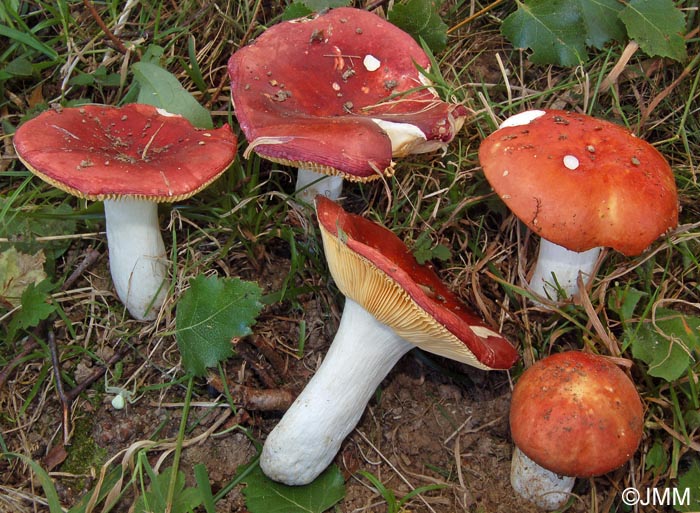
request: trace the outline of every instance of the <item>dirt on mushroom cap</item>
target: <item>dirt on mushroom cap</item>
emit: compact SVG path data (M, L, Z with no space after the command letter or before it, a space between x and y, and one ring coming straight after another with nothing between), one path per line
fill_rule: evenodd
M544 238L568 249L579 252L600 246L611 247L626 255L638 255L659 236L678 224L678 198L673 172L664 157L650 144L632 135L622 126L581 114L549 110L527 124L501 128L487 137L480 146L479 158L487 178L498 195L529 228Z
M513 441L529 458L548 470L564 476L586 477L604 474L621 466L632 457L641 440L644 419L642 403L634 385L624 372L607 358L577 351L569 351L543 358L525 371L514 388L511 403L510 422Z
M228 67L232 85L232 96L237 118L248 140L259 154L271 160L330 174L342 174L352 180L370 180L393 171L391 142L386 134L371 118L378 118L395 123L407 123L418 127L427 140L450 142L468 112L463 106L442 102L433 90L423 85L417 66L428 68L430 63L425 53L411 36L374 14L361 9L337 8L313 17L279 23L261 34L253 43L236 51L229 61Z
M225 171L236 157L237 141L228 124L216 129L198 129L182 116L169 115L150 105L130 104L120 107L93 105L47 111L21 125L15 134L14 144L21 161L35 174L56 187L77 196L93 200L114 199L120 197L147 199L158 202L174 202L190 197L207 186Z

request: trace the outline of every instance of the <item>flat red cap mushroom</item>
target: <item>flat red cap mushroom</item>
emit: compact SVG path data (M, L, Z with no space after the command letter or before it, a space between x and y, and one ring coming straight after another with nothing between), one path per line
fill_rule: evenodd
M487 180L513 213L535 233L542 237L538 262L531 281L533 291L557 300L557 283L570 297L578 291L576 283L579 272L591 276L601 247L610 247L628 256L640 254L658 237L678 225L678 197L673 173L665 158L650 144L634 136L624 127L586 115L556 110L535 110L518 114L506 120L501 127L483 141L479 150L479 158Z
M514 452L511 479L514 489L522 496L546 509L559 509L568 498L576 477L589 477L607 473L623 465L633 456L641 440L644 420L642 403L633 383L625 373L608 358L578 351L570 351L552 355L537 362L524 372L514 387L510 413L511 434L516 447Z
M373 393L401 356L416 346L428 351L486 370L509 369L518 358L517 352L503 336L488 326L449 290L429 267L419 265L403 242L389 230L362 217L348 213L331 200L319 195L316 200L317 213L330 272L346 300L339 328L322 365L266 441L260 460L261 469L272 479L293 485L310 483L334 458L343 440L356 425Z
M54 186L78 197L104 202L111 274L118 295L133 317L139 319L154 319L164 299L167 288L167 258L157 219L157 203L181 201L203 189L224 172L235 158L237 145L235 136L227 125L217 129L206 130L194 128L188 120L149 105L130 104L122 107L95 105L49 110L21 125L14 136L14 145L19 158L30 171Z
M247 153L254 151L264 158L319 174L304 183L332 175L355 181L366 181L393 174L392 157L436 150L448 144L462 125L467 114L466 108L441 101L416 66L428 69L431 61L411 36L373 13L356 8L336 8L314 16L279 23L268 29L254 41L233 54L228 64L235 114L249 143ZM308 201L324 189L311 187L306 196ZM335 200L339 192L332 193Z

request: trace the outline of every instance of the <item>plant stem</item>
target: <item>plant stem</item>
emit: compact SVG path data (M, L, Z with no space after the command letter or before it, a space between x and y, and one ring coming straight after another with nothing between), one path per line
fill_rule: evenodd
M184 402L183 411L177 439L168 491L166 499L166 506L165 513L171 513L174 499L180 457L182 450L182 446L185 434L189 412L194 381L194 376L190 374L187 385L186 396Z

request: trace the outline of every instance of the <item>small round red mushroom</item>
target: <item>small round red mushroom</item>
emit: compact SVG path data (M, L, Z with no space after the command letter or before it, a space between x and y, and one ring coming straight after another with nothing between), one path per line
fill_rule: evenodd
M307 188L302 198L310 202L319 193L327 192L334 200L338 197L343 178L353 181L368 181L393 174L392 158L444 148L452 140L467 116L466 107L442 102L416 66L429 70L430 62L426 54L411 36L373 13L356 8L336 8L313 16L280 23L269 28L251 43L235 52L228 62L232 99L236 116L249 143L246 155L253 151L264 158L301 169L296 191L328 175L337 177L335 185L329 187L322 183Z
M349 214L332 201L319 194L315 202L326 257L333 280L346 298L340 325L322 365L266 440L260 459L260 467L271 479L291 485L307 484L317 477L332 461L346 436L354 429L377 387L401 357L415 347L486 370L509 369L518 358L516 350L502 335L486 324L445 285L431 268L419 264L404 243L388 229L357 215Z
M520 495L545 509L559 509L568 498L576 477L590 477L607 473L623 465L634 455L641 440L643 429L643 407L635 386L626 374L608 358L578 351L570 351L552 355L537 362L523 373L514 388L511 401L510 422L512 437L515 444L511 473L511 484Z
M662 234L678 225L678 197L673 173L665 158L650 144L636 137L621 126L585 115L557 110L535 110L518 114L506 120L501 127L485 139L479 148L479 158L487 179L495 191L517 217L535 233L541 236L540 253L530 283L531 289L541 296L557 300L559 290L571 297L578 292L577 280L580 272L587 279L591 279L601 247L610 247L626 255L638 255Z
M104 202L105 217L111 273L117 294L134 318L141 320L153 320L164 300L168 289L167 256L158 224L157 203L179 201L188 198L207 186L224 172L235 159L237 146L235 136L227 125L213 130L196 129L185 119L149 105L130 104L122 107L91 105L47 111L21 125L14 135L14 145L18 156L28 169L47 182L64 191L79 197Z

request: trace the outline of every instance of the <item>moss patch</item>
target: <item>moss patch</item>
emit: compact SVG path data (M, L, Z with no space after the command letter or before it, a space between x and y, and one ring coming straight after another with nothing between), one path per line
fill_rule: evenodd
M67 447L68 455L61 468L61 471L79 476L91 474L90 469L101 467L107 459L107 453L106 449L99 447L92 435L93 425L92 419L88 417L83 417L76 420L75 422L71 445ZM84 483L82 478L76 484L76 488L81 489Z

